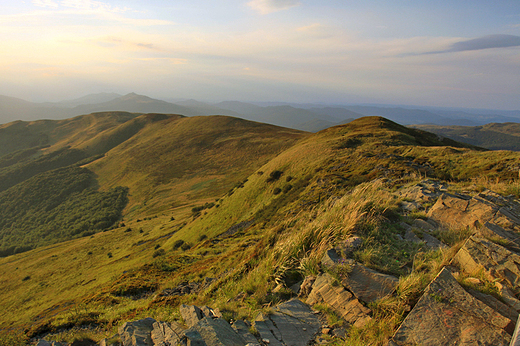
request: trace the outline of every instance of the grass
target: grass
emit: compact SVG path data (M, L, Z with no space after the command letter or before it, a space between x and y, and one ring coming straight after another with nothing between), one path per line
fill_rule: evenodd
M393 193L400 187L416 183L425 176L449 179L457 188L464 189L474 184L475 175L481 176L479 183L501 191L513 191L519 187L506 163L519 158L517 153L490 153L461 148L446 148L431 138L412 131L401 132L401 127L375 119L367 119L323 131L311 137L295 131L254 124L227 117L195 117L154 121L109 152L106 157L88 165L98 176L102 190L119 184L130 187L130 204L124 213L124 225L89 237L37 249L0 260L0 279L0 293L0 304L4 309L2 328L19 328L46 323L55 330L81 318L92 318L99 328L97 335L85 335L78 328L54 332L56 339L91 338L96 340L111 333L124 321L150 316L167 321L179 320L177 305L184 303L219 307L227 319L252 318L291 296L287 287L307 275L321 273L321 258L326 250L354 234L364 237L363 245L353 253L354 259L374 269L400 276L397 293L373 304L374 319L368 327L350 330L347 345L383 345L422 293L429 282L449 260L467 233L447 229L437 235L452 247L447 250L430 251L401 240L399 200ZM206 276L216 279L198 292L182 296L158 297L156 293L185 281L201 283ZM243 222L236 233L228 236L219 235ZM195 218L191 209L207 205L200 213ZM349 268L344 268L338 275L346 275ZM420 212L407 217L424 217ZM429 168L415 168L417 163ZM224 135L222 129L231 129Z

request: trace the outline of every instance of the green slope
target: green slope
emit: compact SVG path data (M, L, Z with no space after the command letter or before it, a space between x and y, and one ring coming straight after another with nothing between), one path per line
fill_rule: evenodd
M124 321L149 316L170 321L177 317L176 307L181 303L209 304L222 310L227 318L237 319L254 314L288 296L287 289L276 290L279 281L290 283L316 271L324 249L354 232L370 239L355 259L381 271L401 275L408 269L404 266L419 249L406 246L394 240L400 218L396 211L398 201L391 193L392 189L428 177L446 179L458 188L489 186L518 193L518 153L486 151L451 141L441 140L435 135L404 127L380 117L363 118L313 134L309 134L227 117L166 118L148 123L131 137L85 167L94 172L103 192L120 185L128 187L130 203L125 212L125 225L108 231L0 259L0 278L10 274L13 280L0 280L0 305L5 307L3 327L26 327L30 335L57 330L66 325L82 323L88 317L103 327L107 336ZM185 281L202 282L207 276L217 279L201 293L183 296L161 297L154 294Z

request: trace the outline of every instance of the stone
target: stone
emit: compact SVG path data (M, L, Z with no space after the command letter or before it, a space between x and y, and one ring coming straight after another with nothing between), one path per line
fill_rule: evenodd
M205 317L200 320L192 327L185 332L186 337L190 340L200 340L194 331L198 333L207 346L244 346L247 342L238 334L235 331L223 318L217 318Z
M433 236L427 233L423 233L423 237L422 241L426 244L425 245L431 249L445 248L448 246Z
M511 320L512 321L516 321L518 317L518 312L514 309L492 296L472 289L466 290L474 297L478 299L485 304L503 316Z
M260 337L264 343L271 345L278 346L284 346L280 341L281 335L278 330L273 324L267 315L262 313L257 316L253 322L253 326L258 333L259 333ZM274 333L277 333L278 337L275 336Z
M262 313L258 315L253 324L262 339L268 339L270 345L304 346L309 344L314 338L321 328L321 324L319 320L306 304L297 299L293 299L277 306L269 316Z
M335 248L336 252L344 257L348 257L363 244L363 239L357 236L353 236L339 243Z
M405 234L404 240L415 243L421 243L422 241L413 231L409 230L407 230Z
M124 346L154 346L151 337L151 332L153 329L153 325L156 321L152 318L147 318L131 322L127 322L120 326L118 330L122 344Z
M186 340L186 345L189 346L207 346L206 343L200 333L196 330L192 328L184 331L184 337Z
M305 277L304 281L303 282L300 287L298 294L299 297L307 297L312 290L312 287L316 279L316 276L312 275Z
M191 327L193 326L200 320L204 317L201 309L196 306L192 305L189 305L181 304L179 308L180 313L183 320L186 326Z
M402 189L398 194L401 198L419 203L430 202L434 201L446 188L446 186L434 181L426 180L416 185L406 188Z
M513 231L504 229L504 228L492 222L486 222L478 231L481 236L485 238L491 239L494 241L499 241L502 243L508 243L507 248L512 250L520 254L520 237Z
M481 284L481 280L480 280L477 278L471 277L469 277L465 279L466 282L473 285L477 285Z
M415 227L423 230L427 232L431 232L431 231L435 230L436 227L424 220L420 219L415 219L412 224L412 227Z
M330 249L325 252L321 262L323 267L327 268L331 268L335 266L342 258L337 252L335 249Z
M456 254L452 262L456 264L463 270L470 275L482 269L490 281L503 280L509 287L519 287L520 283L520 256L499 245L485 239L473 236L467 240L462 248Z
M307 304L312 305L323 302L330 306L339 316L352 325L358 327L362 327L368 323L371 319L370 315L371 310L365 307L359 300L355 298L353 294L340 285L333 286L334 279L328 274L324 274L317 277L312 290L307 300Z
M340 282L353 293L359 299L364 302L369 303L382 298L394 292L399 280L394 276L383 274L359 264L356 263L347 277Z
M509 344L514 327L514 321L503 316L464 290L453 277L447 268L443 268L437 276L426 289L423 295L396 332L392 339L393 344L399 346L420 344L433 346L442 345L501 345L505 346Z
M399 203L400 208L406 211L410 212L415 211L421 208L421 206L419 203L413 202L403 201Z
M180 344L182 340L184 329L181 325L175 322L170 323L166 322L154 322L153 325L153 329L151 333L151 337L154 346L172 346Z
M204 306L200 307L202 314L202 316L206 317L217 318L222 317L222 315L218 309L215 309L215 310L207 306Z
M36 345L37 346L51 346L51 343L43 339L40 339Z
M520 302L511 291L508 287L499 282L495 282L495 284L501 296L505 303L514 309L516 310L514 311L520 312Z
M238 335L239 335L249 344L253 344L258 343L258 341L254 335L250 333L250 325L244 321L240 320L233 322L232 327Z

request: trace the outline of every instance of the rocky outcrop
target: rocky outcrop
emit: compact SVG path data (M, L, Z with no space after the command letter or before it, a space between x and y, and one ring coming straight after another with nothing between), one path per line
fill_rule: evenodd
M427 216L440 223L456 229L468 228L476 230L482 230L483 236L494 236L520 245L520 240L517 232L520 232L520 204L512 198L503 197L490 191L480 193L476 196L472 197L460 194L452 194L444 193L437 201L428 212Z
M253 326L259 334L262 342L272 345L303 346L307 345L313 340L315 336L321 329L321 323L307 305L296 299L293 299L280 305L274 310L272 314L266 315L262 313L256 317Z
M151 333L151 337L154 346L169 346L180 345L183 339L184 328L179 324L175 322L170 323L157 321L153 323L153 329Z
M431 202L438 198L441 194L447 190L447 185L443 183L433 180L429 179L421 182L415 185L401 190L398 194L399 196L407 201L413 201L408 203L415 203L418 207L423 203L427 202Z
M508 345L515 326L515 322L497 312L464 290L445 267L430 284L419 301L398 329L392 340L393 345L468 345Z
M482 270L490 281L502 281L508 286L520 290L520 256L499 245L485 239L472 236L467 240L462 248L458 252L454 258L454 264L458 265L463 270L468 273L472 274Z
M151 333L153 329L153 325L156 321L152 318L146 318L144 319L125 323L119 327L118 332L123 346L154 346L153 342L151 338Z
M352 270L346 277L341 280L342 285L351 291L357 298L366 303L369 303L382 298L394 292L399 280L394 276L383 274L359 264L357 263L352 266Z
M364 306L352 293L345 289L342 285L334 284L335 279L328 274L323 274L318 277L315 282L312 290L306 302L307 304L312 305L320 303L325 303L329 306L341 317L350 324L358 327L362 327L371 320L370 314L371 310Z

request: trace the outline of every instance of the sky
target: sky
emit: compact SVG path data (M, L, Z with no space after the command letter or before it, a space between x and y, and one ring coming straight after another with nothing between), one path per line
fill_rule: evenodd
M100 92L137 93L156 98L191 98L208 102L221 100L344 103L375 103L520 110L520 1L516 0L392 0L220 0L146 0L102 0L0 0L0 94L35 101L58 101Z

